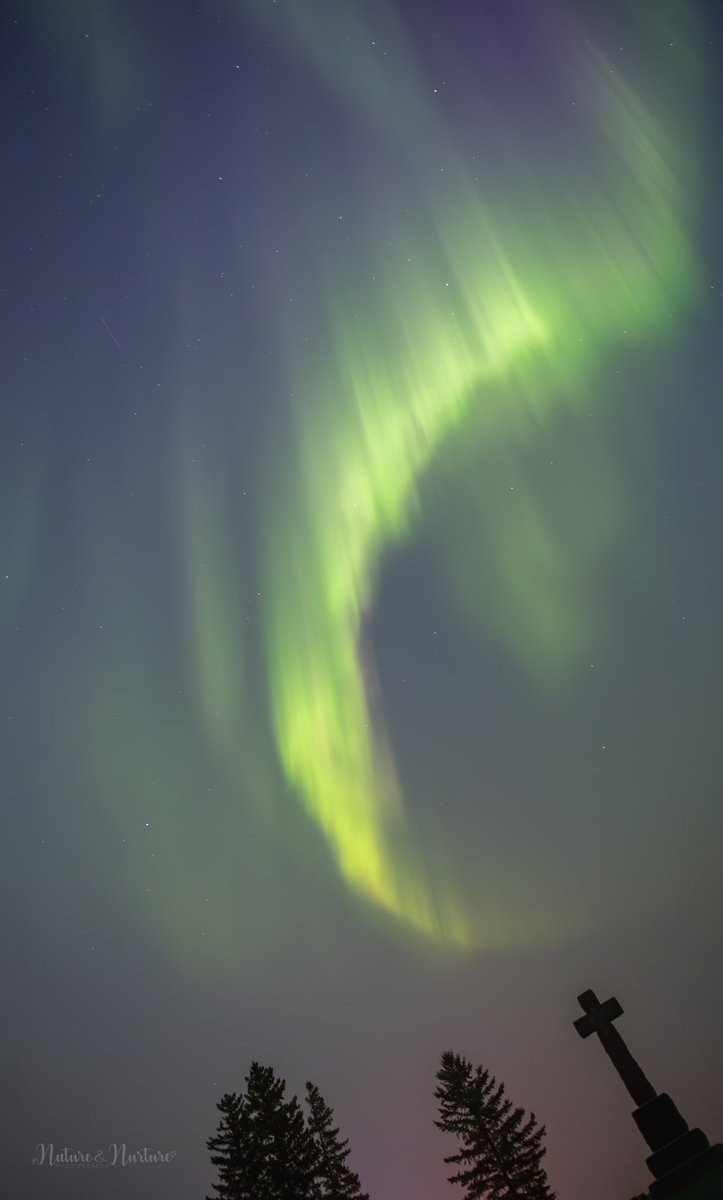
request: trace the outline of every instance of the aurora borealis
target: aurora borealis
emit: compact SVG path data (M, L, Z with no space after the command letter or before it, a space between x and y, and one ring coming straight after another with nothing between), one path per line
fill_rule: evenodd
M446 435L478 407L486 442L531 439L564 400L574 406L598 360L624 337L662 337L671 332L672 315L690 297L696 262L687 231L692 190L684 185L683 164L691 165L612 67L579 36L570 40L580 91L580 125L592 142L604 191L567 178L563 194L521 163L516 171L492 157L493 194L489 205L464 164L443 151L449 140L424 96L404 76L385 105L380 99L374 61L348 89L406 152L420 121L425 132L424 162L449 159L444 182L422 185L419 217L406 220L402 245L410 254L388 267L376 246L392 243L394 225L376 216L366 260L383 263L370 288L334 282L328 288L325 368L300 380L299 481L282 512L274 505L268 539L273 548L266 592L271 610L267 637L276 736L284 768L324 832L347 880L404 919L429 932L466 943L477 939L458 914L440 916L416 870L400 879L399 851L386 830L399 824L400 793L388 747L373 746L374 728L359 651L362 622L373 600L378 561L386 546L405 537L418 479ZM293 10L314 57L336 66L349 40L345 22L328 30L323 9L302 4ZM513 554L534 561L537 530L508 532ZM360 44L374 60L373 33L351 6L354 59ZM511 221L493 213L507 188L526 199ZM391 38L388 53L405 64L410 56ZM412 130L404 128L399 112L413 113Z
M32 1195L129 1195L123 1178L50 1180L26 1167L35 1141L165 1143L179 1151L179 1170L134 1175L132 1195L196 1195L208 1188L205 1148L218 1092L238 1086L252 1056L273 1063L295 1091L316 1077L350 1135L363 1183L376 1200L446 1196L441 1145L430 1134L433 1062L446 1045L490 1066L550 1129L550 1176L561 1200L631 1194L645 1182L624 1103L570 1035L576 992L588 986L619 993L648 1066L713 1137L722 1096L705 1047L720 1046L720 610L720 167L715 136L721 16L706 2L475 0L205 0L165 7L128 0L25 0L3 16L3 97L10 128L5 162L0 572L7 960L14 962L6 1078L18 1100L4 1155ZM662 1062L662 1025L683 1024L680 1049ZM633 1023L654 1005L661 1026Z

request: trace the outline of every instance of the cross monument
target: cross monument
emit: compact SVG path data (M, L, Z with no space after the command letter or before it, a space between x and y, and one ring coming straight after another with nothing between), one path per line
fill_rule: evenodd
M651 1151L646 1160L654 1179L647 1195L658 1200L721 1200L723 1196L723 1146L711 1146L705 1134L699 1129L690 1128L667 1093L657 1093L613 1024L623 1013L623 1008L615 997L601 1003L593 990L587 990L577 997L584 1014L573 1022L580 1037L586 1038L596 1033L636 1106L632 1116Z

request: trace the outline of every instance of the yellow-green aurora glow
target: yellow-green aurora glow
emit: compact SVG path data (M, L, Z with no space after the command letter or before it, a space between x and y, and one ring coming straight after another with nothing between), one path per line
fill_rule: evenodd
M464 913L449 882L416 854L375 692L373 667L363 649L365 618L373 604L382 554L405 537L418 511L418 480L446 438L473 414L489 445L501 448L531 439L566 405L574 410L604 355L625 343L668 336L694 289L696 272L690 237L690 146L683 156L665 126L582 35L573 45L571 80L593 148L576 173L574 163L557 177L510 144L493 158L483 187L450 148L440 121L424 97L408 49L394 30L394 54L406 65L387 96L354 52L354 71L340 56L344 23L330 30L318 20L319 6L299 4L286 9L286 29L324 76L371 121L382 124L419 175L418 208L402 217L376 212L366 232L367 271L326 278L326 327L314 359L288 336L296 416L295 470L280 469L268 515L265 595L265 633L275 736L283 769L311 818L317 822L347 883L386 910L433 937L463 945L486 942L483 924ZM501 547L520 589L526 589L525 564L553 554L531 504ZM425 162L446 164L431 183L417 160L419 137L404 138L404 112L424 123ZM565 627L556 629L553 610L538 634L564 655ZM374 46L373 39L359 32L360 9L343 5L358 45ZM535 653L536 632L519 631Z

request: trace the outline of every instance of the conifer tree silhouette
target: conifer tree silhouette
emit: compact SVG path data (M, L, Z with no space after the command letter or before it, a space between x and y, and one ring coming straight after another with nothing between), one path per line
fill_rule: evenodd
M217 1170L219 1182L212 1185L218 1195L214 1198L207 1197L207 1200L240 1200L245 1194L243 1190L244 1160L244 1123L243 1118L244 1098L234 1093L226 1093L216 1105L222 1116L216 1134L207 1140L207 1146L211 1153L211 1162Z
M338 1127L333 1126L333 1111L326 1103L318 1088L312 1083L306 1082L306 1100L309 1111L308 1128L316 1146L318 1158L317 1175L318 1196L323 1200L369 1200L369 1196L361 1191L359 1176L345 1164L349 1154L348 1139L340 1139Z
M276 1077L273 1069L253 1062L246 1078L246 1092L242 1095L226 1094L217 1106L222 1116L216 1135L208 1139L207 1145L212 1152L211 1161L218 1171L219 1182L212 1185L218 1196L207 1200L315 1200L317 1171L319 1164L317 1147L305 1123L303 1113L297 1099L285 1100L285 1081Z
M546 1152L543 1143L546 1128L539 1126L533 1113L526 1119L525 1109L513 1107L512 1101L506 1097L504 1085L480 1067L474 1068L468 1060L447 1050L442 1056L435 1096L439 1103L440 1119L434 1123L441 1129L456 1136L461 1148L457 1153L447 1156L444 1161L461 1168L449 1179L465 1188L468 1200L555 1200L540 1160Z

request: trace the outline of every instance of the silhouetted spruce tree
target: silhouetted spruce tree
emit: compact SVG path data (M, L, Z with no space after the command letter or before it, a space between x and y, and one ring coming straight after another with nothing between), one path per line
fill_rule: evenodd
M316 1182L319 1168L318 1149L305 1121L303 1112L295 1095L290 1101L282 1106L280 1124L272 1167L272 1177L274 1184L273 1200L316 1200L318 1193Z
M439 1102L440 1119L435 1122L441 1130L454 1134L459 1139L461 1150L443 1160L462 1168L449 1179L465 1188L468 1200L554 1200L541 1160L545 1152L543 1144L545 1129L537 1124L534 1113L525 1120L525 1110L514 1107L505 1094L505 1086L480 1067L474 1068L466 1059L447 1050L442 1056L435 1096Z
M348 1139L339 1139L339 1128L333 1126L333 1110L327 1105L315 1084L306 1082L306 1101L309 1109L308 1128L316 1146L318 1158L317 1176L318 1196L324 1200L369 1200L368 1195L362 1192L359 1177L345 1164L349 1154Z
M219 1182L212 1185L219 1197L206 1200L243 1200L247 1193L243 1189L244 1161L244 1125L243 1118L244 1098L234 1093L226 1093L217 1105L221 1118L216 1135L207 1139L207 1146L211 1153L211 1162L217 1170Z
M246 1078L246 1092L241 1096L224 1096L218 1107L223 1116L216 1136L208 1140L208 1148L213 1151L211 1161L218 1171L220 1183L212 1185L222 1200L315 1200L318 1157L316 1145L305 1123L303 1113L296 1098L285 1102L285 1081L276 1077L272 1069L253 1062Z

